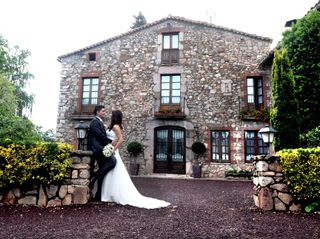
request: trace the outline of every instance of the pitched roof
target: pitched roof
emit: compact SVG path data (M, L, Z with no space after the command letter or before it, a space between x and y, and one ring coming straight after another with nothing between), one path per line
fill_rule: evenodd
M60 61L64 58L90 49L104 44L115 40L120 38L131 34L145 29L161 23L170 20L180 21L182 22L194 24L213 28L233 33L250 37L266 41L272 41L272 39L267 37L260 36L232 29L205 22L192 20L181 17L175 16L169 16L167 17L142 26L121 34L102 41L96 43L91 45L72 52L62 55L58 57L58 61Z
M266 67L271 67L273 62L274 54L274 50L272 50L260 61L259 65L258 63L260 69L264 69Z

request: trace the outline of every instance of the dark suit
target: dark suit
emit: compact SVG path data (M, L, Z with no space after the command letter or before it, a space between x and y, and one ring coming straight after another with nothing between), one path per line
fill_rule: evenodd
M101 188L104 176L112 169L116 166L116 160L114 156L107 158L103 155L103 150L104 146L112 142L107 136L105 128L103 124L99 118L94 117L90 124L88 134L88 143L89 149L93 150L93 156L94 160L92 160L91 165L91 171L93 174L94 163L96 159L99 167L98 171L94 173L92 179L93 181L98 180L98 187L97 192L95 198L101 201Z

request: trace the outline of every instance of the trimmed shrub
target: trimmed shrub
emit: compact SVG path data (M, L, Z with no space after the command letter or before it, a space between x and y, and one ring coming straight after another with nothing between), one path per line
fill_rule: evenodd
M47 185L53 182L57 182L62 180L70 174L69 169L71 166L70 156L72 151L72 146L67 144L57 143L39 143L35 145L25 145L11 144L6 147L0 146L0 188L3 188L13 186L19 186L42 183Z
M206 146L201 142L198 141L193 143L191 148L194 153L197 154L203 154L206 150Z
M132 141L134 142L130 142L127 146L127 151L131 154L135 156L136 156L141 152L142 152L143 147L142 144L136 141Z
M315 148L310 148L302 149L304 148L294 149L282 150L277 153L280 157L281 162L283 169L284 177L285 181L289 186L290 193L294 196L294 198L306 205L314 201L319 201L320 195L320 147Z

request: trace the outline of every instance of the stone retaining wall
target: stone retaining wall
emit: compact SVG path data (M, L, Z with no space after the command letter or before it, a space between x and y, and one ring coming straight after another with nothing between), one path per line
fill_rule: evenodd
M70 172L70 177L58 184L53 184L48 186L38 185L33 185L28 188L14 188L1 194L0 195L0 204L7 204L12 205L16 204L31 205L42 207L47 207L68 205L77 204L86 204L88 201L90 192L88 187L90 175L90 163L92 152L90 151L75 151L71 159L72 163L72 168Z
M288 185L284 181L284 179L282 171L282 167L280 163L279 158L274 156L269 157L261 156L255 156L254 158L253 191L253 195L255 206L264 210L288 211L292 211L296 212L301 211L301 204L294 204L293 198L289 191Z

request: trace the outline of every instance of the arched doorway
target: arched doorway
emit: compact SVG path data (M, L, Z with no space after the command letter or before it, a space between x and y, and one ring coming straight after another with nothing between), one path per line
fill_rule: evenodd
M154 143L154 173L166 173L185 174L185 129L181 127L173 126L162 126L162 127L155 128L154 136L155 134Z

